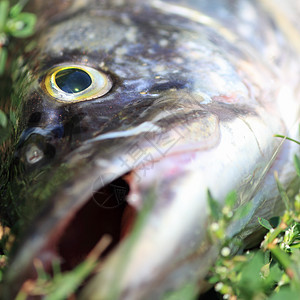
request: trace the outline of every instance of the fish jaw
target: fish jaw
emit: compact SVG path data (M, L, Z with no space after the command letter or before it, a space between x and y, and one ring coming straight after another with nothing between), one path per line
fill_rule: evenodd
M34 225L21 248L27 250L18 252L7 276L7 280L14 283L14 287L19 287L28 278L32 278L34 257L40 259L46 267L53 259L64 260L57 251L56 246L59 242L59 236L72 221L77 212L92 197L93 193L117 178L129 172L131 176L126 179L130 192L126 202L137 211L143 214L143 209L149 200L154 199L137 240L133 244L129 234L115 249L104 262L102 276L94 280L101 289L88 294L107 299L110 285L119 278L118 269L124 257L130 255L131 259L125 266L120 279L121 293L135 299L142 299L151 294L158 281L162 283L157 292L163 294L168 288L173 289L191 276L194 280L203 279L219 250L218 245L212 245L207 236L207 227L209 215L207 209L207 189L211 190L215 198L221 200L233 189L239 190L241 204L249 201L259 188L253 190L253 186L262 181L261 175L268 166L274 152L280 145L273 137L273 130L268 125L266 112L263 121L252 113L247 116L243 114L229 121L220 121L221 117L216 114L207 118L197 118L199 126L194 139L185 139L183 134L171 148L166 145L166 136L171 141L178 137L178 131L183 132L182 123L177 121L166 132L152 126L137 127L136 134L129 139L114 135L100 136L86 143L66 157L67 162L76 169L68 171L73 175L65 186L58 187L58 191L35 221ZM151 154L152 159L133 168L132 146L140 142L147 154ZM190 117L189 122L184 118L185 130L189 130L196 120ZM276 211L268 210L264 217L272 216ZM208 129L204 136L201 123ZM214 133L214 139L206 134L210 131ZM215 164L216 156L221 163ZM240 227L246 225L251 216ZM236 132L233 139L231 131ZM143 290L147 294L139 295ZM16 272L20 268L24 272ZM140 288L146 284L145 290ZM145 141L152 143L144 145ZM241 154L241 148L246 150ZM143 138L147 134L148 139Z

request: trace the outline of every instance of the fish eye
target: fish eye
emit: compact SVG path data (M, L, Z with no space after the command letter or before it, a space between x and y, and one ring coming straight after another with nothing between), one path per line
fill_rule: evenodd
M44 85L47 92L59 102L68 102L70 103L84 101L94 99L104 95L112 88L112 82L108 75L100 71L93 68L81 65L69 64L64 64L53 68L48 72L44 80Z

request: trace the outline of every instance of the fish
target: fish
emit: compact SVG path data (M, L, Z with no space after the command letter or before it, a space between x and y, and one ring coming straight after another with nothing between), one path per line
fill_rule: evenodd
M13 254L4 277L1 293L5 299L13 299L26 281L37 277L34 261L39 261L46 273L51 274L53 261L58 261L63 272L72 270L86 258L98 242L109 235L111 243L100 256L101 268L78 292L78 299L161 299L189 284L195 284L199 293L204 287L204 280L220 252L220 244L214 243L207 234L210 218L207 191L223 206L227 194L236 190L237 200L235 210L251 202L247 215L229 224L226 234L229 238L237 235L244 244L258 243L258 217L270 218L283 212L284 206L277 188L273 172L278 172L278 178L284 188L289 188L296 177L292 158L300 151L296 144L274 137L275 133L299 139L299 73L300 43L298 15L300 7L295 1L205 0L199 1L153 0L145 2L137 0L39 1L29 1L28 9L38 15L37 33L25 44L19 44L14 54L13 89L9 107L17 117L10 141L6 144L0 184L0 216L2 224L9 227L16 237Z

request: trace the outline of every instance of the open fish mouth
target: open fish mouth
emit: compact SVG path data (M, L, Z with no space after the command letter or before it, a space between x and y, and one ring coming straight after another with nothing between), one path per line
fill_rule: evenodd
M53 261L57 261L63 271L71 270L83 261L100 241L110 235L110 242L100 255L101 269L89 282L80 295L84 299L161 299L165 293L179 289L187 283L197 283L205 277L209 268L218 255L218 245L213 245L207 235L208 212L207 205L207 189L211 191L214 198L222 202L230 191L236 190L238 197L237 207L251 201L251 209L243 219L236 221L228 229L228 236L239 234L241 239L248 237L258 229L257 217L269 218L279 213L283 206L277 191L273 173L278 170L283 185L287 187L294 177L293 156L298 150L296 145L284 143L274 138L274 134L281 133L296 138L299 132L293 126L299 117L298 83L294 75L299 72L298 55L289 45L287 37L260 6L249 1L217 1L220 12L205 0L196 4L188 1L185 8L167 1L151 1L147 4L133 1L127 4L120 1L103 2L89 1L84 10L80 1L71 5L72 9L51 18L52 10L42 13L46 16L44 27L34 39L36 46L18 60L18 73L15 77L16 84L21 87L12 97L12 108L16 110L18 120L12 142L15 146L8 175L10 180L0 193L6 196L1 204L1 216L20 235L14 255L6 274L3 294L10 298L14 296L26 281L37 277L34 261L39 260L46 272L51 274ZM244 18L243 11L250 11L251 18ZM286 46L287 52L282 55L282 45ZM244 25L239 27L232 25L240 22ZM259 36L253 34L262 31Z
M74 211L70 214L70 218L67 223L59 224L53 228L53 232L45 243L41 253L36 256L43 262L46 272L51 273L51 271L53 261L60 262L61 270L64 271L71 270L85 259L90 252L105 235L110 235L111 243L102 255L108 254L120 241L129 229L135 210L128 205L126 201L126 197L129 191L129 187L124 179L119 178L94 193L90 199L86 200L86 203L76 211ZM132 215L132 218L127 220L129 215Z

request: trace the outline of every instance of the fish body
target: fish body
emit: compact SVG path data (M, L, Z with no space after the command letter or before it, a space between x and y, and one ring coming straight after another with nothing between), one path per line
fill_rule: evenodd
M1 218L21 237L7 273L3 294L8 298L16 294L26 280L36 276L32 261L39 259L50 273L52 260L59 260L64 270L70 270L86 257L96 243L105 234L111 235L113 241L103 261L101 272L93 277L80 295L81 299L161 299L167 293L203 279L218 255L220 245L213 245L207 235L209 214L207 206L207 189L221 204L230 191L237 190L238 206L252 201L251 209L247 216L233 223L228 229L228 237L238 234L243 240L258 230L257 217L267 218L280 214L283 208L273 175L276 170L283 185L287 188L296 176L293 167L293 155L299 151L296 145L274 138L275 133L298 138L299 101L298 88L299 60L298 35L289 35L299 5L289 1L283 4L280 17L268 7L269 1L148 1L92 1L59 2L53 6L37 0L33 7L40 15L39 31L16 61L18 67L14 74L15 90L11 100L11 108L16 112L17 122L11 144L16 146L10 161L9 181L2 179ZM151 204L140 228L135 228L134 222L149 203ZM73 82L79 78L80 91L73 89ZM291 26L287 28L279 22L283 19ZM138 230L138 239L130 238Z

